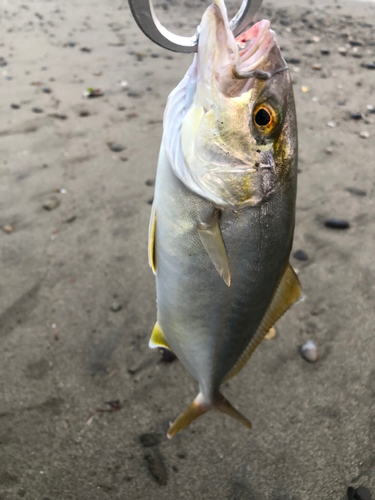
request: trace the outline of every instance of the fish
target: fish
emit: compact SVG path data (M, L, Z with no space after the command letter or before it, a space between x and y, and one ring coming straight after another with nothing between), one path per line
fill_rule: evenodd
M198 51L184 78L169 96L164 116L163 133L158 161L154 196L149 229L149 263L155 275L157 298L157 319L149 343L150 348L161 347L172 351L198 383L200 392L191 405L170 426L167 436L171 438L201 415L213 409L228 415L250 428L251 422L230 404L220 390L222 383L234 376L243 368L256 348L273 325L292 305L304 298L300 282L289 262L295 224L298 148L296 115L291 78L268 20L260 20L236 38L231 31L224 0L215 0L204 13L199 29Z

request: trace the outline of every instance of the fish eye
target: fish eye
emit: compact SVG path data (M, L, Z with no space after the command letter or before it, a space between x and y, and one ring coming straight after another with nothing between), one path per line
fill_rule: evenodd
M266 134L270 134L276 126L278 122L278 117L276 112L269 104L262 103L256 107L253 114L253 118L255 126L262 132Z
M262 127L266 126L270 123L271 119L271 117L267 110L263 108L262 108L258 110L254 118L257 125Z

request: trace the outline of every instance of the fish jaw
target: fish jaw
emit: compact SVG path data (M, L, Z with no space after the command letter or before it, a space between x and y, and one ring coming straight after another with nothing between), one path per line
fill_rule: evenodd
M287 151L293 155L296 130L294 126L291 134L281 134L286 115L275 110L279 123L271 135L255 129L254 114L260 102L268 98L266 94L276 86L282 90L277 100L276 107L284 112L289 108L294 114L294 103L290 106L288 101L293 100L290 78L287 72L278 73L269 82L262 81L253 76L245 78L235 76L250 71L270 72L285 67L285 63L276 44L274 34L267 20L258 22L236 40L230 29L226 10L221 0L217 0L204 14L200 27L198 53L184 80L172 93L169 99L164 122L166 151L175 175L193 192L201 196L220 208L242 209L248 206L254 206L267 200L278 186L278 176ZM268 170L263 170L264 156L273 160L266 162ZM296 122L294 117L288 122Z

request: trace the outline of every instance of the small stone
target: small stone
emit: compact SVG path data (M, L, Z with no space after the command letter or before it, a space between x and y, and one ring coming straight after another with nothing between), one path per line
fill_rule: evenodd
M145 185L151 187L155 185L155 180L153 179L148 179L145 181Z
M10 104L11 109L16 109L14 110L19 109L20 109L20 105L12 103L11 106Z
M124 89L127 89L129 87L129 83L125 80L123 80L120 82L120 86Z
M14 227L10 225L4 225L3 228L4 233L9 234L13 233L14 231Z
M293 256L296 260L301 261L306 261L308 260L308 256L305 251L304 251L300 249L293 253Z
M375 62L373 63L362 63L361 66L362 67L366 69L373 70L375 70Z
M344 56L348 55L347 54L347 50L346 48L341 46L342 47L338 47L338 53Z
M153 197L151 198L146 202L150 205L152 205L154 200L154 197Z
M350 39L349 44L353 47L359 47L363 46L363 43L359 41L351 40Z
M345 100L341 100L336 103L340 106L344 106L346 103L346 101Z
M171 351L168 349L159 347L161 348L158 349L160 354L161 354L160 363L170 363L176 360L177 360L177 356Z
M159 58L160 56L160 55L156 53L152 53L151 56L151 58Z
M275 327L271 327L271 328L267 333L264 338L267 340L271 340L275 338L277 334L276 328Z
M286 57L285 60L288 64L299 64L301 63L301 59L300 58L292 57Z
M316 345L313 341L309 340L301 347L301 354L305 360L312 363L317 361L319 357L318 351Z
M71 223L73 222L78 218L74 215L72 216L67 219L66 218L66 223Z
M83 96L89 98L94 98L101 97L105 94L100 90L102 89L89 87L83 92Z
M320 41L320 37L316 36L314 36L313 35L312 40L314 43L319 43Z
M367 195L367 191L364 190L359 188L353 187L349 187L345 190L351 194L358 196L362 196L362 197Z
M322 65L318 63L315 63L312 67L312 69L318 71L322 69Z
M355 488L353 487L348 487L347 492L347 499L350 500L355 500Z
M186 457L186 453L182 451L181 451L177 453L177 457L180 459L185 459Z
M330 128L335 128L337 126L336 122L332 121L328 121L330 122L327 122L327 126L332 127Z
M43 203L43 208L48 211L51 211L57 208L60 204L60 200L56 197L51 197Z
M363 119L363 117L361 113L359 112L354 112L350 114L350 118L353 120L359 120Z
M161 434L155 433L146 433L139 436L140 443L141 443L143 447L152 447L157 445L161 442L162 438Z
M375 107L373 105L369 104L366 106L366 110L367 109L369 113L375 113Z
M320 51L321 54L324 55L328 55L330 54L330 50L326 48L322 48Z
M32 111L35 113L43 113L43 109L38 107L34 107L33 109L32 107Z
M124 106L118 106L117 110L120 111L125 111L127 108Z
M325 227L333 229L337 229L342 230L347 229L351 226L350 225L348 221L344 219L328 218L324 221L324 223Z
M114 142L109 142L108 145L109 149L114 152L122 152L126 147Z
M303 93L305 93L309 92L309 87L305 86L301 86L301 89Z
M122 308L121 304L120 304L117 302L113 302L111 305L111 311L115 312L119 312Z
M157 449L151 448L148 453L143 456L146 462L148 469L151 474L153 478L158 484L163 486L167 485L168 477L167 470L161 455Z
M47 87L44 87L42 90L43 93L50 94L52 92L51 88Z
M141 93L139 92L134 91L130 91L127 93L128 97L135 98L137 98L141 97Z
M90 116L90 112L86 110L82 110L79 112L79 116L81 117L85 117Z
M333 149L330 147L328 147L325 149L325 153L329 155L332 155L333 153Z
M357 500L372 500L372 497L371 492L365 487L361 486L355 489L354 499Z
M88 53L92 52L92 49L87 47L84 47L80 48L80 51L83 52Z
M362 131L359 133L359 137L363 139L368 139L370 137L370 133L367 131Z

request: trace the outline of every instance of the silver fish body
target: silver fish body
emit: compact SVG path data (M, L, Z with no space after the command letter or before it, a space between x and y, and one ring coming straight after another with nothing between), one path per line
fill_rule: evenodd
M290 306L303 296L298 280L289 264L294 228L297 175L297 129L291 81L267 20L255 25L241 41L228 36L226 13L222 0L215 0L215 5L208 9L203 19L198 57L181 83L170 96L165 116L164 133L159 158L150 230L150 261L156 275L157 299L157 323L150 341L150 347L166 346L172 350L199 384L199 395L190 407L172 426L169 432L169 438L207 410L218 409L250 427L250 422L232 407L220 392L221 383L239 371L272 325Z

